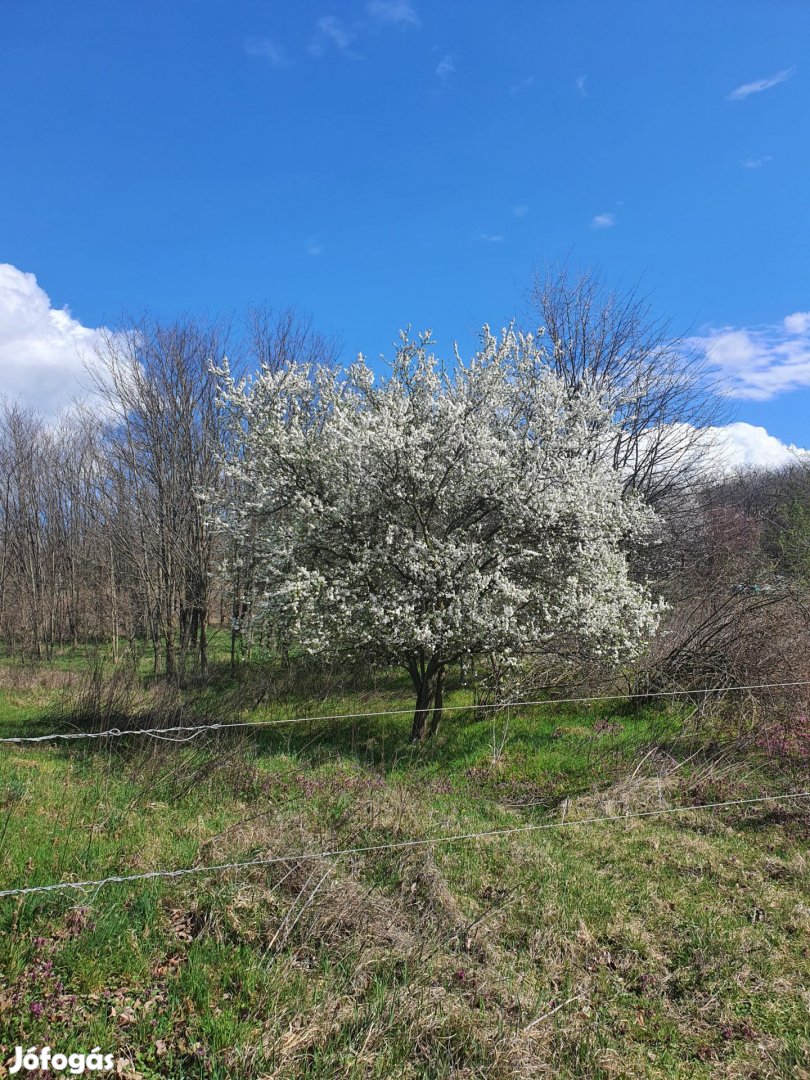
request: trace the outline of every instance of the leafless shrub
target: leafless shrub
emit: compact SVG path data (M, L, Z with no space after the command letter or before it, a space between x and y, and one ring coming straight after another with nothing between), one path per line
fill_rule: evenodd
M808 699L808 688L792 685L810 680L810 612L806 582L782 568L777 556L785 531L772 523L778 513L785 479L777 474L765 479L762 475L726 482L706 490L692 526L669 545L663 583L671 607L648 653L631 677L631 691L638 697L669 690L699 691L714 687L721 688L716 696L695 695L694 701L728 712L732 703L742 732L775 715L788 715ZM733 693L722 688L747 687Z
M66 686L58 702L46 716L47 729L68 733L135 732L88 740L71 745L71 753L102 754L130 776L139 798L178 797L220 776L240 775L243 789L250 769L246 759L247 749L243 732L210 730L216 725L240 720L242 696L238 686L232 694L219 696L202 691L184 691L173 682L146 680L129 664L112 665L99 658L72 685ZM143 730L153 734L139 736Z
M114 728L147 727L140 722L144 714L148 714L148 695L141 679L131 666L125 665L110 668L101 657L95 657L87 669L66 686L56 705L49 711L48 718L57 729L65 731L96 733Z
M75 672L41 665L34 662L16 662L0 665L0 690L16 692L29 692L58 690L73 685L78 677Z

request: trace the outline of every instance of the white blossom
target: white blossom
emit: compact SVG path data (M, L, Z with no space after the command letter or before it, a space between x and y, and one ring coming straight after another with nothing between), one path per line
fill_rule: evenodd
M266 367L253 381L237 383L224 371L223 402L231 412L239 450L225 463L238 495L226 518L231 529L254 538L261 570L264 614L311 651L369 655L419 671L475 654L496 654L505 660L574 641L580 651L618 661L632 655L655 629L659 608L642 585L630 580L626 547L651 534L654 514L637 497L623 495L621 478L604 460L612 423L596 392L586 387L574 395L548 367L541 339L505 331L497 338L485 326L479 350L470 361L444 366L432 353L428 334L415 341L403 334L388 377L376 380L362 356L345 371L296 364L277 371Z

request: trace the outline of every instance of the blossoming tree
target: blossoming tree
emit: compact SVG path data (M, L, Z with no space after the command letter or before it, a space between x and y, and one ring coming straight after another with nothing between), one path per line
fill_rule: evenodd
M478 353L447 368L432 355L429 334L414 340L403 334L389 374L378 381L362 357L345 371L297 364L276 370L266 367L254 379L236 383L224 369L222 395L239 448L226 462L235 496L227 518L231 530L250 533L262 571L261 611L308 650L350 656L364 655L406 668L417 695L412 737L418 741L435 732L441 716L443 676L449 664L483 653L511 660L573 640L580 652L619 660L635 653L657 623L657 606L642 586L630 580L625 553L627 544L650 534L654 514L634 495L623 494L622 481L604 461L611 423L597 396L584 388L574 394L547 365L541 339L505 331L498 339L485 328Z

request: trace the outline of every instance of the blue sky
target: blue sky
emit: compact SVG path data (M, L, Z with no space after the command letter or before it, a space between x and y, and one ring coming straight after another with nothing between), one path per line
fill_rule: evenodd
M295 304L343 341L345 354L388 352L400 326L432 327L442 348L457 338L467 348L481 322L500 325L523 310L533 268L563 256L579 267L598 263L610 280L640 284L674 325L714 344L734 384L736 415L786 441L810 446L810 316L810 233L808 107L810 103L810 4L802 0L602 1L355 0L282 2L181 0L118 2L29 0L0 7L0 133L5 159L0 175L0 262L33 275L55 309L67 305L78 324L91 329L147 307L161 313L238 311L248 303ZM21 374L6 371L9 386L24 385Z

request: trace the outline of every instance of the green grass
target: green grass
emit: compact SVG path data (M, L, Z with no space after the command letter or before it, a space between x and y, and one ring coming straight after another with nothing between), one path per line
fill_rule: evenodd
M2 888L211 863L283 857L285 861L235 872L0 901L0 1053L10 1056L17 1043L84 1053L97 1045L121 1059L121 1075L133 1077L564 1077L737 1078L810 1076L810 879L808 806L800 803L766 804L533 831L463 842L360 853L343 859L295 858L310 853L724 800L787 790L807 779L751 757L718 763L717 732L690 726L683 710L631 709L617 704L606 707L541 706L493 718L469 711L450 712L437 740L422 749L407 744L408 715L268 726L185 746L128 740L0 750L0 880ZM268 694L249 716L261 720L410 706L408 686L394 673L360 689L306 687ZM0 697L4 730L41 730L61 691L32 676ZM213 689L194 696L206 715L233 690L225 674ZM470 705L459 688L449 703Z

